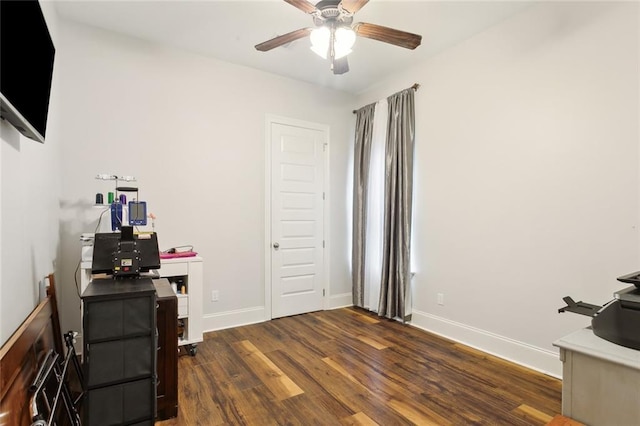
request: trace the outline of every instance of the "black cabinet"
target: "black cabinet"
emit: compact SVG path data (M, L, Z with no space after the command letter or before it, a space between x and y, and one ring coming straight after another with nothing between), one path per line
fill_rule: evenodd
M84 404L84 424L93 426L153 424L156 410L156 359L157 343L156 320L156 292L152 280L148 278L134 279L103 279L93 280L82 295L83 305L83 360L84 376L88 392Z

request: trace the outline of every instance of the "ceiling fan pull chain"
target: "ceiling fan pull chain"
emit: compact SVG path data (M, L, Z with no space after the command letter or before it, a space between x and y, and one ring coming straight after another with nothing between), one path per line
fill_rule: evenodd
M331 69L333 69L333 63L335 59L335 33L336 29L334 24L332 22L330 29L330 35L329 52L329 56L332 66L331 64Z

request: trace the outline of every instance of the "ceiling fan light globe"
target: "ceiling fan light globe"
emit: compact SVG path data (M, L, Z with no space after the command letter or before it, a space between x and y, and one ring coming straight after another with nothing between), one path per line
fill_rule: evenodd
M356 35L354 31L350 28L346 27L341 27L335 30L335 40L334 44L335 54L335 58L338 59L344 57L352 52L352 48L354 44L356 39Z
M321 57L326 59L329 48L329 44L331 35L330 30L326 27L320 27L312 30L310 36L311 46L311 50L313 51Z
M342 46L346 49L351 49L356 41L356 34L351 28L347 27L338 27L335 32L335 39L336 45Z
M312 45L310 48L311 50L319 56L324 59L327 59L328 53L328 47L323 47L325 48L320 47L317 45Z

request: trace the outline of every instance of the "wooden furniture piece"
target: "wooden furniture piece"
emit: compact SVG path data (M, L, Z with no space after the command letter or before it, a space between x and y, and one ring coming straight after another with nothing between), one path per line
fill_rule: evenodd
M18 329L0 349L0 425L14 426L31 424L29 405L30 398L29 387L37 374L40 364L50 349L55 349L56 345L55 340L61 337L54 334L54 323L59 323L55 313L55 298L49 297L39 303Z
M46 287L46 292L47 296L51 299L52 315L52 324L54 336L54 344L56 352L62 356L65 352L63 348L64 348L64 344L59 320L59 313L57 303L57 296L55 282L55 278L53 272L47 276L48 284Z
M177 360L178 354L178 342L176 322L177 312L177 298L166 279L153 280L157 295L157 314L156 318L158 333L157 376L157 418L163 420L177 416L178 378Z
M592 426L605 425L626 425L637 424L640 414L640 351L614 344L595 335L591 329L586 328L577 331L556 341L553 345L560 348L560 359L563 363L562 414L575 420Z
M84 340L83 357L83 368L87 392L83 408L85 425L150 425L154 423L156 408L156 291L151 279L114 279L93 280L82 295Z
M198 256L167 259L161 259L161 267L158 271L162 278L167 278L171 283L175 283L178 290L178 314L177 318L184 324L184 332L182 336L178 341L178 345L186 348L193 357L196 353L197 344L203 341L203 258ZM184 286L184 294L179 290Z

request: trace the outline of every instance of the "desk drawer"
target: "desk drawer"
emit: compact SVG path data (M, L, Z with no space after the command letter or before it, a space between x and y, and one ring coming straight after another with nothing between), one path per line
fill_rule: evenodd
M136 338L110 341L87 345L88 350L87 359L84 363L87 385L91 387L99 386L119 381L128 380L144 376L152 376L155 372L155 338L150 335Z
M89 343L106 339L117 339L133 335L151 334L155 328L154 320L155 316L155 297L147 296L143 297L116 299L102 299L92 300L84 303L84 339Z
M180 263L161 263L161 267L159 271L161 277L185 276L188 275L188 262L182 262Z
M83 424L91 426L107 426L123 424L153 424L155 404L155 384L151 378L89 390L84 403L85 418Z

